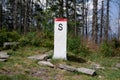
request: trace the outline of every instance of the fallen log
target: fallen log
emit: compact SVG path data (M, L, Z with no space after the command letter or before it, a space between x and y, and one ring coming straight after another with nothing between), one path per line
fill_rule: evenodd
M120 68L120 63L117 63L116 66L118 68Z
M93 76L97 74L96 73L95 70L84 68L76 68L72 66L67 65L59 64L58 68L62 69L73 72L77 72L82 73Z
M53 68L54 66L51 62L45 61L39 61L38 63L39 65L43 65L48 66Z
M28 57L28 59L39 60L47 60L50 55L52 54L53 50L52 50L48 52L43 53L45 54L40 54Z
M96 73L95 70L84 68L77 68L76 71L79 72L93 76L97 74Z
M3 45L4 48L6 48L6 46L17 45L21 43L17 42L4 42Z
M0 62L4 62L8 59L0 59Z
M69 71L73 71L71 72L76 71L76 68L72 66L65 65L61 64L60 63L58 67L61 69L62 69Z
M0 59L5 59L9 58L9 55L5 52L0 52Z
M36 55L28 57L28 59L39 60L43 60L48 59L46 58L50 55L46 54L41 54L43 55L39 54L41 55Z

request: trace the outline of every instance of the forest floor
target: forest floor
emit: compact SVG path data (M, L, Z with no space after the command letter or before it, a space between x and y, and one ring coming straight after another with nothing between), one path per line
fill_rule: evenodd
M51 62L55 65L59 64L60 63L69 65L77 67L83 67L92 69L93 68L93 64L98 65L99 65L104 68L102 69L97 69L96 71L97 75L95 76L91 76L84 74L75 72L71 72L63 70L56 68L52 68L45 66L43 66L39 65L37 60L31 60L26 57L28 57L33 55L42 54L48 51L49 51L49 49L41 47L35 47L25 46L27 47L22 47L16 50L17 51L8 50L6 51L11 53L10 58L5 62L0 62L0 80L120 80L120 69L119 69L114 66L118 63L120 63L120 57L102 57L98 55L100 54L94 53L93 53L86 57L82 57L73 55L73 57L67 56L69 57L68 60L64 61L65 60L52 60ZM81 59L84 59L85 61L86 62L81 62ZM69 51L68 54L70 54Z

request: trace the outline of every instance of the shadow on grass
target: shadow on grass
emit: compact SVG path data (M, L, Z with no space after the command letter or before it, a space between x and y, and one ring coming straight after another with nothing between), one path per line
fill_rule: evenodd
M82 63L86 63L86 60L85 59L78 57L80 56L68 55L68 60L74 62Z

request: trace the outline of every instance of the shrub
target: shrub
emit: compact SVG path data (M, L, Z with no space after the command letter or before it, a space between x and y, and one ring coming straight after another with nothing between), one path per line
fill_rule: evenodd
M53 49L54 47L54 36L53 32L46 31L44 34L43 38L45 39L43 40L42 41L43 47L48 47L46 48Z
M114 50L114 52L113 56L120 56L120 41L116 39L113 39L111 43L112 43L112 46Z
M41 39L38 37L36 36L30 41L31 45L38 46L42 46L40 45L41 43Z
M44 40L42 44L43 47L48 47L46 48L53 49L54 48L54 44L53 40L46 39L48 40Z
M90 54L89 48L88 50L86 46L83 46L83 44L81 44L81 41L79 37L75 38L68 38L68 51L70 51L76 55L79 55L85 57Z
M80 56L81 56L85 57L90 55L91 51L85 46L82 46L81 44L80 49Z
M54 38L54 33L51 31L47 31L45 32L44 32L42 37L46 39L50 39L53 40Z
M80 39L78 38L68 38L68 50L71 51L76 54L80 52L79 50L81 43L80 44Z
M8 41L11 41L9 42L14 41L18 41L18 40L20 37L19 33L18 33L15 31L11 32L8 32L7 38L8 36Z
M24 46L30 43L28 38L26 36L22 36L19 40L21 46Z
M40 42L40 37L36 35L38 34L35 32L29 32L26 36L22 36L19 40L19 42L20 42L22 46L29 45L27 44L35 46L39 46L41 41Z
M115 50L114 48L114 54L112 55L120 57L120 48L116 48Z
M120 48L120 41L115 38L116 39L113 39L111 43L112 43L112 47L115 48Z
M18 54L14 51L12 50L8 52L8 56L9 55L13 56L16 55Z
M111 44L107 43L104 42L100 47L100 52L102 55L103 56L108 57L112 57L114 52L112 47Z
M25 36L31 41L31 40L35 38L33 37L36 37L36 32L30 32Z
M7 33L3 32L4 33L0 33L0 46L2 46L2 45L5 41L9 41L7 39Z
M6 42L11 42L18 41L20 37L20 36L16 31L10 32L9 32L5 30L1 30L0 33L0 45L1 47L3 43Z
M21 42L22 46L24 46L28 44L28 45L37 46L46 47L52 49L53 49L53 44L54 46L53 41L53 37L52 33L48 33L36 32L29 32L26 36L22 36L19 40Z

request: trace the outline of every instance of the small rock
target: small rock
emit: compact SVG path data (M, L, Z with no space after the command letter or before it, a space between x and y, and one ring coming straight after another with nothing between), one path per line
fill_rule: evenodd
M102 76L98 76L98 78L102 78Z
M8 59L0 59L0 62L4 62Z
M69 71L76 71L76 68L72 66L60 64L59 65L58 67L61 69L63 69Z
M96 70L99 69L105 69L105 67L101 67L101 65L99 64L93 63L92 66L92 68Z
M77 71L82 73L87 74L92 76L96 75L96 71L91 69L83 68L77 68Z
M3 45L4 49L6 46L17 45L21 43L18 42L4 42Z
M51 62L45 61L39 61L38 64L41 65L45 65L53 68L54 66Z
M49 55L53 54L54 51L52 50L49 51L44 54L49 54Z
M120 70L118 68L114 67L111 69L116 70Z
M62 69L73 72L75 71L76 72L84 73L85 74L93 76L96 75L96 71L91 69L83 68L77 68L72 66L60 64L59 65L58 67L61 69Z
M6 52L0 52L0 59L5 59L9 58L9 54L8 56Z
M97 77L102 80L104 80L104 77L100 75Z
M46 60L50 62L51 60L52 59L48 59Z
M116 66L118 68L120 68L120 63L117 63Z
M47 60L48 57L52 54L53 50L52 50L48 52L47 52L44 54L36 55L28 57L28 59L39 60Z
M49 56L46 54L42 54L44 55L36 55L28 57L28 59L39 60L44 60Z

